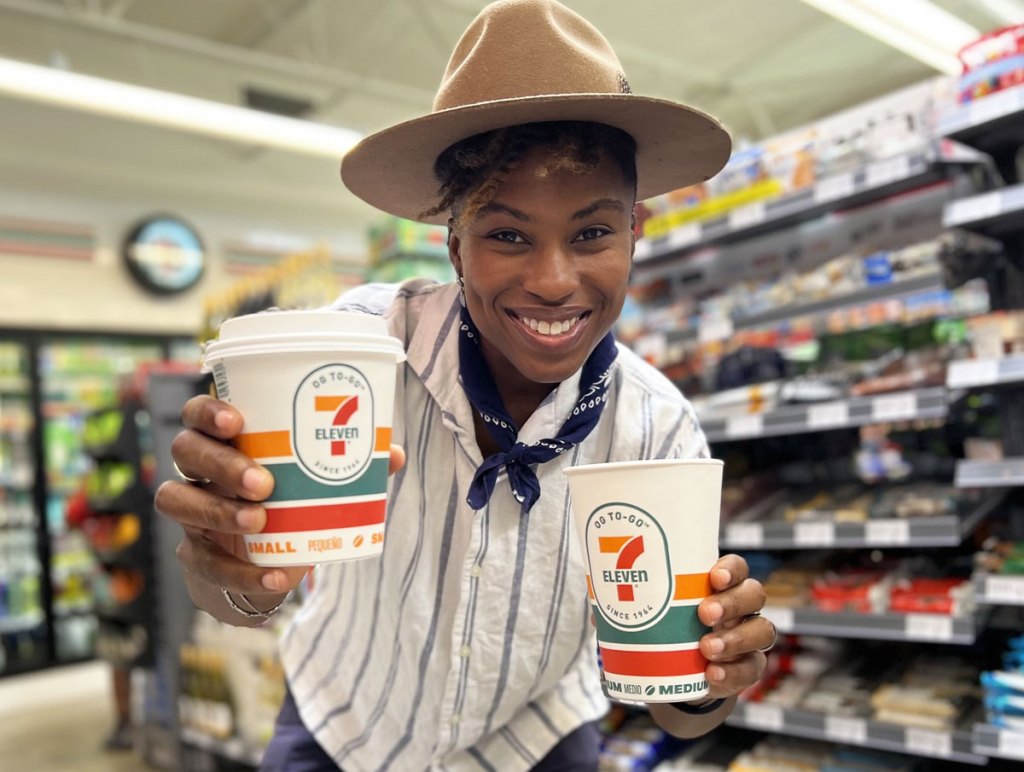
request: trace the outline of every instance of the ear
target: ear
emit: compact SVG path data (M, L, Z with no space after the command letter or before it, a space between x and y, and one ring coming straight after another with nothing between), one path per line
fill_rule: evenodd
M455 224L453 219L449 219L448 224L448 235L447 242L449 259L457 275L462 276L463 272L463 268L461 254L461 241L455 229Z

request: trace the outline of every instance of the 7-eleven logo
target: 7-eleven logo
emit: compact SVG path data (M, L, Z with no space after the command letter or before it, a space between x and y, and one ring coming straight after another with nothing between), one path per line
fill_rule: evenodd
M318 438L331 440L331 456L345 455L346 450L346 440L358 438L358 429L354 427L347 428L348 422L358 409L358 395L346 396L324 396L316 395L315 400L315 412L335 412L330 429L317 431Z
M647 581L647 570L632 570L636 561L644 551L644 543L642 534L635 536L603 536L598 539L600 552L604 554L618 554L614 570L604 570L602 576L605 582L616 583L617 587L618 601L634 601L634 585Z

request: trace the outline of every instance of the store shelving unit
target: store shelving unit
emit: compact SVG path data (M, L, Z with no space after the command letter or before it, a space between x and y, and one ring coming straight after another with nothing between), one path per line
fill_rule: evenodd
M1024 382L1024 355L1017 355L998 359L973 359L954 362L950 363L947 372L947 387L952 388L988 388L1009 385L1014 385Z
M1024 182L1014 185L973 196L953 202L947 206L944 218L945 226L964 228L987 235L997 236L1020 231L1024 215Z
M854 612L827 612L809 608L766 607L762 611L783 633L852 639L878 640L969 645L975 642L977 631L976 621L971 617L956 617L939 614L911 614L895 613L873 614Z
M948 411L948 392L943 386L816 403L783 406L769 412L702 420L702 425L709 442L738 440L790 435L857 427L873 423L944 418Z
M999 605L1024 606L1024 576L983 574L977 574L974 578L974 595L977 603L987 605Z
M913 728L856 717L834 715L761 703L740 702L727 720L729 725L769 732L893 751L913 755L977 765L987 764L987 756L976 751L971 732L962 730L946 731Z
M958 546L968 534L1003 501L1006 492L998 491L986 497L963 516L945 516L914 518L883 518L857 522L838 522L821 519L799 523L745 521L745 514L729 522L723 529L721 544L724 549L756 549L791 550L834 547L843 548L874 548L885 547L916 548ZM771 505L775 499L769 499L766 504Z
M938 151L923 151L899 155L872 163L856 171L833 175L818 181L811 187L782 197L763 202L756 202L730 211L727 215L708 221L685 224L673 229L662 238L638 241L635 259L639 262L654 262L675 257L684 251L697 250L714 244L745 239L812 220L832 211L859 206L946 179L950 162L944 159Z

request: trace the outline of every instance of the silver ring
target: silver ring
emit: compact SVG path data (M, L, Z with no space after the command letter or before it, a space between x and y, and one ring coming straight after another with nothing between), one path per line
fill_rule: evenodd
M771 625L773 633L773 639L767 646L757 650L763 653L768 653L774 648L778 641L779 635L778 629L772 621L766 617L763 617ZM761 612L755 612L746 616L745 619L750 619L756 617L762 617L762 616Z
M208 478L192 478L184 474L178 466L176 462L172 461L173 468L182 481L197 486L202 486L210 483L212 481Z

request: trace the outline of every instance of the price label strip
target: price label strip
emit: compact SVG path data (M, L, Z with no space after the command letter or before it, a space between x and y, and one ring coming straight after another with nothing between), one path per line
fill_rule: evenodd
M947 225L954 226L988 219L998 216L1002 210L1002 195L1000 191L991 192L954 202L950 205Z
M866 185L870 188L878 187L910 176L910 159L906 156L899 156L890 159L873 163L868 166L866 172Z
M908 639L933 642L947 642L953 640L954 626L952 617L939 614L908 614L905 621L905 634Z
M766 217L766 210L764 202L756 202L735 209L730 212L728 218L728 225L731 230L739 230L755 226L765 221Z
M699 242L702 238L702 226L698 223L688 223L671 230L667 236L666 241L667 245L673 249L681 249L692 245Z
M730 438L736 438L760 436L763 432L763 419L761 415L749 415L747 416L737 416L727 420L725 430L726 436Z
M905 733L905 745L908 750L913 753L930 757L947 758L952 755L952 733L916 728L906 728Z
M887 395L876 397L872 400L872 419L877 422L884 422L913 419L917 413L917 401L915 393L904 393Z
M762 546L764 541L763 529L761 524L757 523L731 523L726 528L726 540L732 547L745 547L758 548Z
M803 547L811 547L832 546L835 542L835 527L833 523L827 522L818 523L811 522L809 523L797 523L794 528L794 540L797 545Z
M851 196L855 190L853 175L848 173L828 177L816 183L814 190L815 203L824 203Z
M753 727L773 732L781 732L784 725L784 716L781 708L777 706L757 703L749 703L745 705L744 717L745 723Z
M990 576L985 579L984 590L986 600L990 602L1018 605L1024 605L1024 577L996 576Z
M1000 730L998 734L998 749L1001 756L1024 761L1024 732L1019 732L1004 730Z
M834 402L811 405L808 410L808 427L814 429L823 429L844 426L849 424L849 407L847 402L843 401Z
M881 546L906 545L910 543L910 523L906 520L878 520L867 522L865 530L865 542L871 546Z
M774 607L766 606L762 608L762 615L769 619L780 633L792 633L795 627L795 618L793 609L780 607Z
M992 359L986 360L968 360L951 363L947 379L947 385L952 388L961 388L996 384L999 379L999 361Z
M827 738L837 742L856 745L865 745L867 741L867 723L863 719L840 716L825 715L824 731Z

